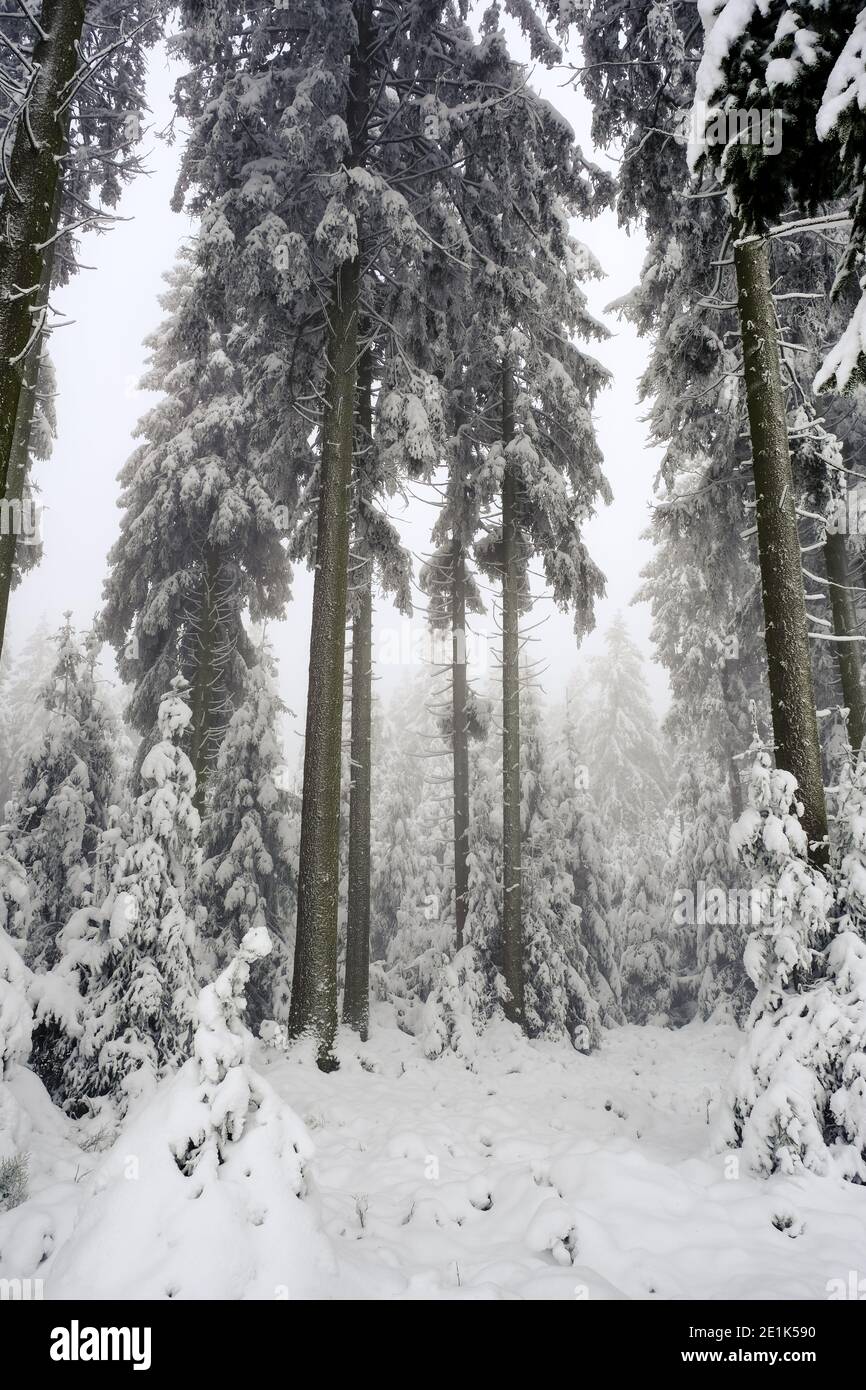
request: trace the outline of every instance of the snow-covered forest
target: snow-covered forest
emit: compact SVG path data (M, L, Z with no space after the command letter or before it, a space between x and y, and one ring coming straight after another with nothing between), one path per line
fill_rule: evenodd
M864 1299L866 1292L866 695L866 181L866 11L846 0L0 0L0 1292L49 1299ZM90 315L105 314L100 357L120 352L125 304L98 298L133 199L141 238L169 248L147 329L134 444L93 395L86 447L64 448L65 405L92 369L72 367ZM112 509L108 544L64 517L61 487ZM97 576L98 610L80 612L78 573ZM634 429L610 457L611 413Z

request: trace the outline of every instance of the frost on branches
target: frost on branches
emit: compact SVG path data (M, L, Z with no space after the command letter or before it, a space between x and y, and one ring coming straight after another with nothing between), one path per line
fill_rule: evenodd
M75 633L68 615L57 637L57 658L39 697L45 712L44 733L27 759L0 833L0 848L26 872L30 907L26 958L33 968L51 966L56 959L55 937L59 925L90 900L91 866L113 787L115 775L114 747L116 739L113 717L98 692L95 670L100 644L93 632L82 639ZM15 896L14 878L3 877Z
M29 997L30 972L24 964L13 940L0 924L0 1161L11 1158L21 1148L21 1111L8 1085L9 1077L16 1064L25 1062L30 1052L33 1017Z
M186 683L179 675L160 703L158 716L160 740L150 749L140 769L144 790L136 803L129 839L120 857L109 895L100 908L75 915L61 934L59 963L45 980L41 1018L53 1016L74 1035L74 1047L64 1075L65 1098L80 1105L97 1097L109 1097L122 1114L135 1094L152 1086L156 1078L186 1059L191 1041L195 1000L193 895L198 868L199 817L192 801L196 782L190 761L180 745L191 718L185 699ZM78 1019L70 1023L66 1010L71 993L77 997Z
M285 708L277 692L275 663L264 649L257 664L247 674L247 695L231 719L220 748L212 781L212 805L204 830L205 861L201 878L201 895L209 907L204 947L208 978L228 962L248 929L268 926L274 947L254 968L250 989L250 1025L255 1032L264 1019L286 1020L288 1013L287 982L290 977L290 944L283 935L293 921L300 813L295 798L285 785L286 764L278 727Z
M453 1052L472 1070L477 1050L479 1020L482 1016L485 980L478 966L472 946L464 946L453 958L442 965L437 973L433 987L424 1004L421 1031L423 1049L426 1057L435 1058L448 1051Z
M841 789L838 817L843 848L835 872L840 915L834 920L834 893L826 877L807 862L807 840L800 823L796 784L789 773L773 769L769 754L758 748L749 785L749 805L732 831L732 843L752 877L752 912L755 925L746 948L745 965L757 991L748 1022L747 1037L736 1062L722 1108L720 1134L728 1144L741 1145L748 1165L757 1172L829 1171L832 1166L856 1181L866 1180L866 1057L863 1050L866 1031L866 957L859 897L863 885L864 775L862 763Z

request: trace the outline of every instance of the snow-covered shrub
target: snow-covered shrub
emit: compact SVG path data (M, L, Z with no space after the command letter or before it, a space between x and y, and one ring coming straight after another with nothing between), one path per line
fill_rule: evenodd
M179 744L190 721L190 709L182 697L187 685L177 676L159 708L160 741L149 750L140 770L144 790L136 803L128 841L123 846L110 892L103 904L74 913L59 937L60 957L53 971L38 979L38 1019L45 1029L57 1024L70 1045L63 1055L61 1098L79 1109L97 1097L109 1097L123 1114L131 1096L190 1055L195 1000L193 891L199 866L197 844L199 818L192 801L195 782L192 765Z
M839 1013L835 1031L838 1049L830 1109L839 1131L835 1134L836 1154L845 1175L866 1182L866 757L861 753L855 764L844 767L835 799L837 834L834 866L839 917L837 931L828 950L827 968Z
M424 1054L431 1059L451 1050L472 1069L477 1051L478 1034L483 1024L482 1004L485 980L478 968L474 950L465 945L455 956L440 967L434 984L425 1001L421 1021L421 1037Z
M748 1163L759 1172L794 1171L801 1166L819 1174L834 1170L859 1183L866 1182L866 841L866 760L844 768L835 795L836 844L828 878L806 862L807 840L800 824L795 784L789 773L772 770L768 753L759 750L752 771L748 808L732 831L732 842L752 873L759 923L749 939L744 963L758 990L750 1015L746 1041L737 1059L721 1114L721 1134L727 1143L742 1145Z
M720 1117L721 1135L729 1144L740 1145L749 1166L759 1172L792 1171L801 1165L819 1173L827 1170L829 1144L835 1139L828 1117L840 1055L840 1003L832 972L840 967L838 937L828 956L834 895L825 876L807 861L807 837L800 823L796 783L790 773L773 768L769 753L758 747L749 784L749 804L732 830L732 845L751 874L753 913L757 920L746 947L745 967L756 989L744 1041L727 1088Z
M26 1122L19 1105L8 1084L10 1075L17 1065L26 1061L30 1053L33 1017L30 995L32 976L21 957L12 938L0 926L0 1160L8 1161L14 1158L22 1133L26 1132Z
M15 1062L26 1060L30 1050L33 1016L29 996L31 973L24 964L10 936L0 927L0 1086L8 1066Z
M260 925L247 931L234 959L213 984L202 989L198 1002L198 1021L194 1042L194 1067L188 1068L188 1080L197 1072L194 1113L201 1115L185 1149L176 1151L178 1166L189 1176L203 1167L213 1173L230 1158L231 1146L241 1142L247 1125L253 1122L258 1131L271 1131L269 1138L275 1150L284 1157L284 1176L297 1196L304 1193L304 1159L311 1157L312 1145L301 1122L281 1104L276 1093L249 1066L253 1038L243 1021L251 965L269 954L273 946L266 928ZM254 1141L246 1146L255 1153L257 1145Z
M0 833L0 851L23 869L27 877L29 905L27 960L34 968L46 968L56 961L55 934L72 911L90 901L91 867L115 777L114 747L116 739L114 720L98 689L95 669L99 651L99 639L92 633L82 639L73 631L68 614L57 638L58 655L50 676L38 698L44 709L44 733L26 761ZM13 887L8 873L5 886Z
M258 926L246 934L234 959L214 982L200 992L193 1055L176 1074L166 1077L129 1112L123 1131L95 1177L95 1193L71 1239L59 1253L52 1270L52 1288L58 1298L73 1290L76 1297L287 1298L307 1294L319 1275L323 1290L334 1277L330 1248L318 1229L307 1169L313 1150L305 1126L252 1065L253 1038L242 1021L250 967L271 949L267 929Z
M31 918L31 902L28 878L23 866L9 853L1 853L0 858L0 929L6 930L13 937L20 940L26 940Z

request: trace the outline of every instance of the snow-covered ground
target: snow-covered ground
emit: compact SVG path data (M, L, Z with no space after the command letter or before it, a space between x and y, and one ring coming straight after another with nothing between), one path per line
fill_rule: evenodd
M254 1064L305 1123L314 1144L303 1222L268 1189L255 1194L261 1209L250 1218L260 1243L223 1240L193 1252L184 1225L161 1231L160 1184L131 1181L125 1186L139 1218L129 1230L108 1229L122 1218L115 1197L107 1201L104 1155L76 1148L75 1134L40 1097L36 1081L20 1070L14 1085L33 1120L31 1200L0 1218L0 1277L43 1277L45 1296L133 1296L139 1269L149 1293L177 1297L299 1296L348 1298L717 1299L827 1299L829 1282L866 1269L866 1191L861 1187L806 1175L761 1180L738 1172L734 1154L712 1152L712 1106L739 1040L733 1028L695 1023L681 1030L629 1027L609 1032L599 1053L583 1057L565 1046L527 1041L505 1022L491 1026L481 1043L477 1071L468 1071L454 1055L427 1061L415 1040L394 1028L387 1007L378 1005L373 1036L366 1046L342 1033L340 1071L324 1076L303 1047L286 1055L259 1045ZM288 1282L267 1284L292 1244ZM123 1153L127 1130L114 1157L115 1168L136 1156Z

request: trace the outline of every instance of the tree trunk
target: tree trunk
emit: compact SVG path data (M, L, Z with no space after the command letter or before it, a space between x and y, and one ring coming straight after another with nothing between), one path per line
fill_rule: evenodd
M727 776L731 807L732 818L735 822L742 815L744 808L742 789L738 766L732 755L728 760Z
M369 1020L370 890L371 866L370 841L371 761L372 669L372 589L368 572L359 599L359 610L353 621L351 695L351 782L350 791L346 970L343 1013L343 1020L367 1041Z
M466 623L466 585L465 554L459 541L455 540L451 592L452 645L452 745L453 767L453 821L455 900L455 951L461 950L464 944L465 926L469 896L468 840L469 832L469 750L467 708L468 697Z
M12 446L6 480L7 526L0 535L0 658L4 648L10 595L13 585L19 532L11 522L16 512L20 515L29 472L31 435L38 394L39 374L47 333L42 331L21 365L21 384ZM52 242L43 255L38 299L40 304L47 303L51 285L56 243ZM58 227L62 198L62 179L57 179L49 235L54 233ZM64 122L64 140L68 128Z
M31 54L35 76L25 119L18 120L11 152L3 201L4 226L0 246L0 496L6 496L25 365L30 353L36 350L40 317L47 295L40 295L46 246L54 232L55 198L62 155L67 144L67 122L61 110L62 94L77 70L78 58L76 47L82 34L86 5L85 0L42 0L40 23L47 37L38 39Z
M827 862L827 821L812 676L800 550L777 335L766 242L754 236L735 243L735 262L756 495L756 514L770 692L777 766L794 774L804 808L803 825L810 844L810 857L818 866Z
M318 1043L318 1064L322 1070L334 1070L333 1044L337 1025L337 948L342 724L349 525L348 505L353 453L353 409L356 381L358 261L343 263L336 278L330 313L328 352L329 369L325 403L309 670L299 868L297 927L289 1028L293 1037L311 1029Z
M523 1027L524 1019L520 796L520 715L519 626L520 580L518 565L519 530L516 482L512 467L506 463L502 491L502 604L503 650L502 668L503 696L503 899L502 932L503 973L510 995L506 1008L507 1016ZM513 399L513 379L507 365L502 372L502 438L506 445L514 436Z
M289 1025L291 1037L310 1030L317 1040L317 1063L324 1072L339 1066L332 1050L337 1026L337 974L342 725L349 538L349 508L354 440L353 421L357 375L360 259L343 263L335 277L329 314L328 369L324 406L315 574L311 629L297 905L297 926ZM370 80L369 55L371 0L356 0L357 44L350 63L347 125L356 162L361 162L360 142L368 112Z
M863 694L856 611L850 586L851 581L845 535L839 533L827 535L824 550L831 605L834 636L844 639L834 643L842 690L843 701L848 710L848 732L850 745L855 755L860 750L866 730L866 706Z
M13 584L19 536L23 526L23 501L29 466L31 429L35 412L40 362L39 350L36 346L25 363L18 403L18 411L8 469L5 497L4 524L0 533L0 657L4 648L10 594Z
M352 628L351 711L351 779L350 788L346 958L343 1020L366 1042L369 1028L369 964L370 958L371 808L372 634L372 557L366 552L361 517L362 501L359 490L357 541L358 559L363 566L358 606ZM366 353L359 368L358 414L359 448L369 448L372 440L371 367Z

